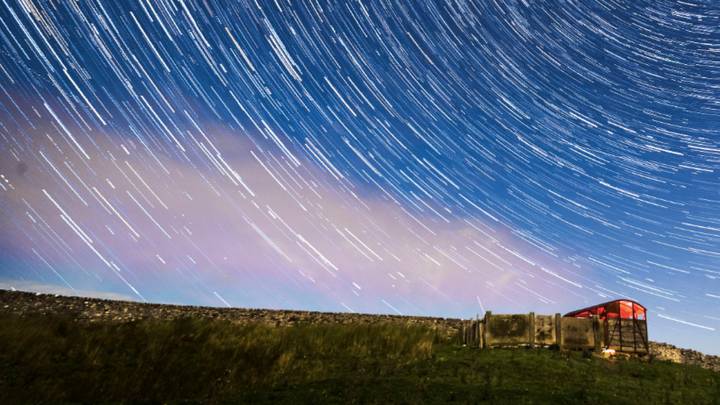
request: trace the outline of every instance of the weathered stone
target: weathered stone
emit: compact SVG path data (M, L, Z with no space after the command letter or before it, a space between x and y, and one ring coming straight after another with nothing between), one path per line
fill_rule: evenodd
M129 322L146 319L176 319L189 316L225 320L240 324L259 322L274 326L281 327L299 324L337 323L344 324L364 324L382 322L396 322L411 325L426 325L449 337L457 334L461 327L461 319L348 313L337 313L236 308L225 308L190 306L152 304L124 301L113 301L80 297L59 297L50 295L0 290L0 312L20 314L58 313L70 315L80 321L91 322L107 321L114 322Z
M654 359L670 361L672 362L699 366L720 372L720 356L707 355L693 350L678 348L672 345L666 343L650 342L650 352Z

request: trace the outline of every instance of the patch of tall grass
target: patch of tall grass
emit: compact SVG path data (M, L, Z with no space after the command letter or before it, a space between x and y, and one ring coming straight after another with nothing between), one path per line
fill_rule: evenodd
M275 327L258 323L240 325L226 321L186 318L169 321L146 320L129 323L80 323L66 317L54 315L21 317L5 314L0 316L0 366L6 369L6 379L0 379L0 390L23 387L24 394L63 399L116 398L142 399L152 397L194 398L199 392L210 396L281 382L285 384L325 379L350 371L388 374L398 367L432 357L434 343L441 341L431 329L394 323L356 324L304 324L288 327Z
M713 404L720 398L720 374L697 367L661 362L626 360L607 361L578 353L539 349L501 349L483 350L465 347L438 336L432 329L395 322L380 322L372 324L326 324L277 327L260 324L243 325L204 318L141 321L129 323L82 323L61 315L33 315L24 317L0 313L0 404L78 402L173 402L177 401L271 403L442 403L450 401L464 403L628 403Z

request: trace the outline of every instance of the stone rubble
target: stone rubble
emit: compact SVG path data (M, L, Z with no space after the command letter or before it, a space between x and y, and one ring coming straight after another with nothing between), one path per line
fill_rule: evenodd
M397 322L409 325L426 325L448 336L455 336L462 328L462 320L458 319L411 316L301 311L238 308L225 308L145 303L64 296L14 291L0 290L0 313L31 314L64 314L79 321L90 322L129 322L147 319L162 319L169 320L187 317L201 317L225 320L241 324L258 322L279 327L300 324L334 323L339 324L366 324L380 322Z
M706 355L695 350L679 348L670 344L658 342L650 342L650 351L652 354L654 359L670 361L677 363L695 365L715 371L720 372L720 356Z

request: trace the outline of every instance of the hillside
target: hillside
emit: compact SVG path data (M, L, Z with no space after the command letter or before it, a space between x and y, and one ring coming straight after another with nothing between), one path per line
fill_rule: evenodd
M720 374L699 367L660 361L606 360L577 353L524 349L483 351L458 345L452 332L458 320L361 315L347 315L352 321L344 322L344 315L256 310L232 310L135 304L0 291L0 399L0 403L78 401L201 401L210 399L243 402L344 403L349 401L377 403L398 402L597 403L715 403L720 396ZM112 318L120 314L133 313L133 320ZM144 307L144 316L127 308ZM255 316L238 316L240 312ZM101 313L108 316L86 316Z

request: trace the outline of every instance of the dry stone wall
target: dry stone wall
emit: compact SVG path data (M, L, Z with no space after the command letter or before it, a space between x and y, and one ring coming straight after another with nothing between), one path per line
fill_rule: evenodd
M29 314L65 314L80 321L91 322L128 322L147 319L159 319L170 320L185 317L199 317L226 320L239 324L257 322L280 327L301 324L333 323L338 324L365 324L381 322L396 322L408 325L419 325L428 326L449 337L458 335L462 327L462 320L448 318L342 313L236 308L224 308L155 304L42 294L14 291L0 290L0 312L22 315Z
M666 343L650 342L650 350L654 358L658 360L665 360L685 364L695 365L710 369L715 371L720 372L720 356L708 355L692 350L679 348Z

